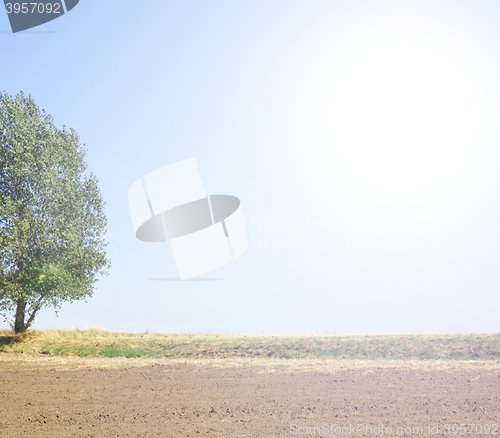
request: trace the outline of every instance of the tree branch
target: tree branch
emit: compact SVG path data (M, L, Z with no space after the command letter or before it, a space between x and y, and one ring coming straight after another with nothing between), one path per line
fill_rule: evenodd
M25 325L26 330L27 329L30 327L34 320L36 314L39 309L40 311L40 305L43 299L44 299L44 295L41 295L39 299L38 299L33 307L33 310L27 321Z

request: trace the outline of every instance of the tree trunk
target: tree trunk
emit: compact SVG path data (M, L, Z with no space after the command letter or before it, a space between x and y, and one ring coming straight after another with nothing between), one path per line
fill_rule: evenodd
M21 333L26 331L25 320L25 316L26 302L23 300L19 300L17 303L17 307L16 312L14 328L15 333Z

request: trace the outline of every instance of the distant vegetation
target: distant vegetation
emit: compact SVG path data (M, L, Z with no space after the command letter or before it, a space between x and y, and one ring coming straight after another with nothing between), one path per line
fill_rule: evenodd
M97 356L110 357L170 357L174 358L245 357L297 358L320 359L394 359L398 360L419 359L459 359L463 360L486 359L500 360L500 334L423 334L389 335L269 335L254 336L213 334L137 333L114 332L98 329L73 330L57 329L43 330L33 330L17 335L9 330L0 331L0 352L33 353L55 355Z

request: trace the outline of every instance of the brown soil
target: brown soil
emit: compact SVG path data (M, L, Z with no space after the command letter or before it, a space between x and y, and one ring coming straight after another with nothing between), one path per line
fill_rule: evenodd
M445 435L445 424L500 424L500 361L331 361L252 359L163 360L141 359L67 358L2 353L0 357L0 437L268 437L291 436L325 437L338 436L346 438L353 433L332 435L322 430L304 428L324 425L347 428L358 424L391 427L395 436L415 436L419 433L396 434L397 427L423 427L423 435L429 436L428 424L439 425L439 436L458 436L453 434ZM375 430L367 436L385 436Z

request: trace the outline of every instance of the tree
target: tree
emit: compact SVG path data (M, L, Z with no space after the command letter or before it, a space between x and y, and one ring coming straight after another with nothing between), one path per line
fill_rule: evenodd
M81 300L92 296L93 286L99 274L106 274L110 264L106 257L104 235L107 223L104 211L104 205L95 175L86 171L87 165L84 160L86 149L73 129L59 129L54 126L52 117L38 107L30 96L25 96L23 92L13 97L0 92L0 312L17 333L26 331L33 323L35 316L41 308L53 306L57 312L63 301Z

